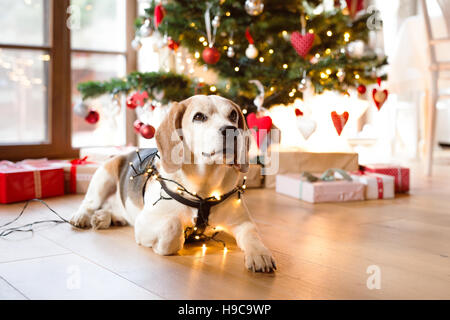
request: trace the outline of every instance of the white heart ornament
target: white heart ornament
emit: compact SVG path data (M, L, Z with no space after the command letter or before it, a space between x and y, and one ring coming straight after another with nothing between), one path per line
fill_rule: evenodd
M311 119L306 119L302 117L297 117L297 126L300 132L306 141L315 131L317 126L315 121Z

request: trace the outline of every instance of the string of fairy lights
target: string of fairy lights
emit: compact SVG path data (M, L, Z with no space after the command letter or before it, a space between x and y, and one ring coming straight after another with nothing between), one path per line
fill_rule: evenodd
M199 241L206 242L211 240L222 243L225 253L227 250L226 244L223 240L216 238L220 231L221 227L213 227L214 232L210 235L205 234L206 228L208 227L209 209L206 217L201 217L201 212L202 204L205 204L211 207L220 203L234 194L237 194L237 204L242 201L242 195L246 189L246 183L247 177L243 176L243 181L241 185L236 187L225 194L221 194L217 192L213 192L209 197L204 198L198 195L195 191L191 191L175 180L163 177L159 173L154 162L154 158L160 158L156 151L143 158L142 158L138 149L136 149L136 154L140 164L136 167L132 161L128 163L134 174L129 176L130 181L134 181L137 177L144 176L145 180L143 186L144 190L149 179L150 180L158 181L163 189L168 193L170 192L165 185L166 182L172 183L176 185L176 193L182 197L188 195L196 200L199 205L199 211L197 216L195 225L192 227L188 227L184 230L185 242ZM160 194L160 198L152 204L154 205L161 200L178 200L172 195L168 194L168 198ZM206 248L205 242L201 247ZM207 219L202 221L200 218ZM145 164L147 160L149 164ZM185 199L188 201L193 201Z

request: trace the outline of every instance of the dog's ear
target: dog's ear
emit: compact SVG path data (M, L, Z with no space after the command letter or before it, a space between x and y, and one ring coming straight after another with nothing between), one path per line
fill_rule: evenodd
M157 130L155 137L158 149L160 153L162 166L166 172L170 173L174 172L180 168L182 163L183 155L182 137L180 136L180 132L182 125L182 119L188 105L184 101L180 103L175 102L173 103L169 112L164 119Z
M249 168L249 159L250 139L250 135L249 137L250 132L247 127L246 120L242 112L240 107L235 103L231 102L233 106L237 111L239 116L238 123L238 127L240 131L238 147L240 143L244 145L237 149L237 164L234 165L239 169L240 172L244 173L248 172Z

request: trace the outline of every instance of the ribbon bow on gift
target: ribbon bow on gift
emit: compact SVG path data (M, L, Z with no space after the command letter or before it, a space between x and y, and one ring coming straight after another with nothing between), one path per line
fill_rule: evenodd
M69 162L73 165L82 165L92 163L92 162L87 161L87 156L83 157L85 158L75 159L74 159Z
M77 189L77 166L80 165L92 164L93 162L87 161L87 156L83 157L85 158L78 159L74 159L70 161L71 166L70 171L70 182L69 186L71 194L72 193L76 193Z
M306 171L302 173L302 177L305 177L308 182L327 181L336 181L335 173L337 173L341 175L343 179L347 181L351 181L353 180L349 174L344 170L335 168L331 168L327 170L319 177L318 177Z

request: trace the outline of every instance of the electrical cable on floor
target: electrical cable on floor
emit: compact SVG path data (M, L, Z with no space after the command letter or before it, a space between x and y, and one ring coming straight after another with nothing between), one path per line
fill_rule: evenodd
M34 232L34 226L39 224L48 223L56 223L54 224L69 223L70 225L70 222L64 218L53 209L44 201L40 199L31 199L26 202L19 215L15 218L9 222L0 226L0 237L6 237L11 234L17 232ZM43 204L53 213L61 220L54 220L50 219L37 221L20 226L3 229L8 226L19 220L24 213L30 202L34 201L39 202Z

